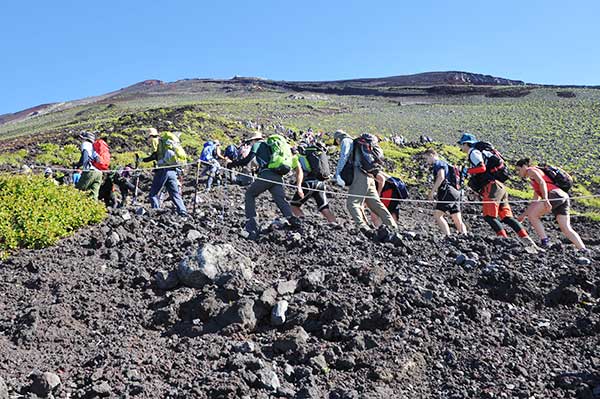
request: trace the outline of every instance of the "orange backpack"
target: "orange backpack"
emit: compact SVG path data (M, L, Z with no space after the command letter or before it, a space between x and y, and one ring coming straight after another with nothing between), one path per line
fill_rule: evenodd
M101 139L97 139L93 144L93 149L97 157L92 161L92 165L99 170L108 170L110 163L110 152L109 147L105 141Z

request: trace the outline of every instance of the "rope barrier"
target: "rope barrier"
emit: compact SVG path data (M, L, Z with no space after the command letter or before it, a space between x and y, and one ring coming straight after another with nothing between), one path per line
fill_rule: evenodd
M406 198L407 199L393 198L390 200L407 203L436 204L454 203L465 204L480 205L490 203L497 203L497 201L464 201L461 199L457 201L445 201L418 199ZM196 161L174 165L130 169L128 173L139 172L178 168L195 165L211 165L211 163L204 161L198 160ZM242 176L257 180L295 189L297 189L297 185L283 182L280 182L245 173L224 167L219 165L219 169ZM380 196L368 196L343 192L315 189L304 188L305 192L318 192L335 196L368 199L380 199ZM593 195L585 195L569 197L570 200L580 200L600 198L600 193ZM547 201L542 199L535 200L509 200L508 203L513 204L526 204ZM65 172L74 172L80 170L69 168L51 168L54 170ZM30 169L45 169L46 166L31 165ZM551 202L564 200L561 197L554 199L547 199ZM116 170L100 171L98 172L107 173L112 173Z

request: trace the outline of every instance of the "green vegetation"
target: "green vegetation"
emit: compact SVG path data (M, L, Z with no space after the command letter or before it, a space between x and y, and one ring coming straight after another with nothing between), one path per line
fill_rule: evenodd
M0 165L6 165L14 167L18 167L21 165L28 154L28 152L26 149L22 149L15 152L9 152L0 154Z
M102 221L106 213L104 206L83 193L70 186L57 186L50 180L41 177L18 175L14 176L0 175L0 258L6 257L9 251L18 248L41 248L51 245L81 227Z
M37 163L44 165L58 165L68 167L70 167L79 160L80 152L79 148L73 144L69 144L62 146L52 143L43 143L38 145L41 151L41 153L37 155L35 159Z
M437 141L434 146L449 162L462 166L466 157L455 144L461 131L468 131L494 144L510 162L524 156L560 166L573 175L578 183L573 195L595 193L600 185L600 177L596 165L600 156L600 90L572 88L575 97L558 97L554 88L528 87L530 93L521 97L490 97L480 94L458 95L429 95L420 88L378 88L378 90L402 93L401 97L352 96L296 94L266 87L256 90L236 86L197 81L181 83L180 91L132 97L118 95L111 98L112 104L91 104L60 110L61 106L56 106L54 112L37 116L24 121L0 126L0 139L22 135L47 134L58 139L50 143L32 145L27 152L5 152L0 155L0 164L15 166L24 161L47 165L68 165L78 158L77 133L81 130L96 130L111 146L114 167L134 162L134 153L147 154L149 150L142 128L152 126L161 131L182 131L181 139L190 158L196 157L207 139L219 139L224 144L235 142L250 131L246 126L248 120L264 124L268 135L273 132L272 126L277 123L297 131L309 128L329 132L342 128L354 136L366 131L380 135L402 134L408 141L417 142L420 135L425 134ZM388 171L400 176L412 185L429 184L429 171L417 155L427 147L417 146L398 148L390 143L384 143ZM527 184L514 178L509 183L511 197L523 199L532 198ZM576 201L585 210L600 209L600 199Z

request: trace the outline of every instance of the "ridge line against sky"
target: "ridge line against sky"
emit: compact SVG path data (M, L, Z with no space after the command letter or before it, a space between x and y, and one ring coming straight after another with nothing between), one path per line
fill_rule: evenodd
M61 102L104 94L147 79L167 81L194 78L230 78L234 76L256 76L274 80L323 81L394 76L436 71L463 71L534 83L560 85L600 85L600 52L596 51L600 28L596 20L600 12L600 2L582 0L570 5L556 0L505 1L500 4L466 0L459 1L425 0L419 2L334 0L325 3L309 0L296 4L272 0L249 2L243 1L209 4L191 0L174 0L168 4L137 0L92 2L57 0L52 2L38 1L24 3L6 2L0 6L0 50L5 62L0 64L0 87L5 95L0 98L0 114L15 112L44 103Z

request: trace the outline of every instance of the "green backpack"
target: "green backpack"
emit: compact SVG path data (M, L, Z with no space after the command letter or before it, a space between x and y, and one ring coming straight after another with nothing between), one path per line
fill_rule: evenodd
M271 157L269 163L267 164L267 168L282 176L290 172L292 164L293 157L290 145L288 143L285 138L279 135L272 135L267 138L266 142L271 151Z
M164 158L165 153L169 150L174 152L175 156L171 158L165 162L166 165L170 165L183 164L187 162L187 155L181 144L179 139L174 133L168 132L164 132L161 137L158 148L158 156L159 160Z

